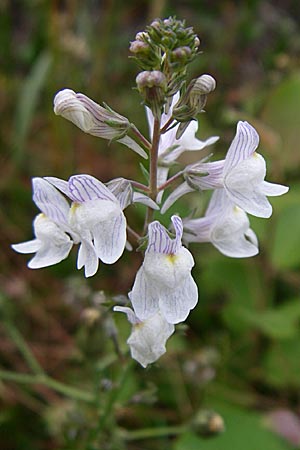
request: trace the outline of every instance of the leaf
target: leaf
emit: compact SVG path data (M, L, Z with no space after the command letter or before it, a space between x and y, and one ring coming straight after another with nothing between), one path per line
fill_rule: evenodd
M141 162L139 165L146 182L149 183L149 176L150 176L148 171Z
M279 340L282 339L289 339L297 336L299 332L298 322L300 318L300 298L296 298L296 299L285 304L279 307L262 311L253 312L244 310L241 314L244 316L243 319L244 320L270 338Z
M292 448L264 426L263 416L257 412L253 412L239 408L235 406L227 404L221 404L218 406L213 405L214 409L223 417L225 424L225 433L208 439L199 438L194 432L189 432L182 435L176 440L173 450L256 450L287 450Z
M263 120L276 131L281 139L280 152L280 159L286 168L294 169L300 162L300 153L296 150L299 146L299 127L300 105L300 78L299 73L288 78L281 83L274 89L270 91L270 95L267 101L264 109L262 115Z
M281 270L295 268L300 266L300 202L287 208L286 208L280 212L275 229L273 244L271 252L271 261L275 268Z
M254 258L247 260L230 259L220 255L214 261L208 260L203 268L202 276L199 283L206 291L209 296L221 297L225 300L222 312L223 318L229 328L234 331L240 333L245 333L245 326L250 324L245 319L245 311L256 311L257 301L261 296L267 297L270 293L262 291L263 284L258 266Z
M48 73L51 66L52 58L46 51L40 55L28 76L22 86L16 110L13 140L13 159L16 164L20 164L24 157L24 147L30 128L40 94L47 78Z
M273 386L277 388L285 388L289 387L296 388L300 388L300 376L299 378L300 369L299 346L300 341L299 336L296 338L274 343L266 354L263 363L263 367L266 381Z

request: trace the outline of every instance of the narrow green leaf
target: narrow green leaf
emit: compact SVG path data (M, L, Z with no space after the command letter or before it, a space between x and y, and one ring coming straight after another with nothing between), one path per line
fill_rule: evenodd
M30 128L37 104L41 91L45 83L51 65L52 59L48 52L45 52L40 55L25 81L24 82L21 89L16 110L15 122L13 132L13 143L12 148L13 152L12 157L16 164L20 164L24 157L24 149L26 141Z

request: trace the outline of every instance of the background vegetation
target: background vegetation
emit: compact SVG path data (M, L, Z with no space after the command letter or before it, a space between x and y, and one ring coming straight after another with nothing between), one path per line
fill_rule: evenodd
M208 1L64 0L1 0L0 5L0 34L1 188L0 371L0 448L4 450L123 450L199 450L286 450L300 447L300 153L299 149L300 85L300 5L298 1ZM117 338L123 354L127 352L126 339L130 331L124 315L112 316L105 305L113 297L128 292L141 259L136 253L128 253L114 266L102 266L97 276L87 281L75 268L75 255L57 266L37 271L27 270L25 257L12 252L9 245L32 237L31 222L37 211L31 199L31 177L49 175L66 178L75 173L90 173L105 182L117 176L142 178L135 154L116 145L88 136L53 113L52 100L55 92L65 87L84 93L99 102L104 101L148 132L139 96L132 88L138 69L128 57L128 42L154 18L175 15L194 28L201 40L203 54L192 64L190 78L208 72L217 79L218 89L210 96L205 115L200 116L199 137L220 133L220 142L213 148L217 157L223 157L234 134L237 120L247 120L257 128L261 137L260 151L268 162L268 180L290 185L290 192L281 198L273 198L274 214L270 220L250 218L260 241L260 255L242 261L226 258L209 245L192 246L197 263L193 273L200 289L200 301L187 322L169 341L167 354L146 371L118 353ZM174 208L182 214L195 207L203 209L206 199L197 204L193 195ZM214 411L223 417L227 431L217 436L204 438L205 431L214 431L219 417L206 411ZM142 219L140 209L128 209L129 220L138 226Z

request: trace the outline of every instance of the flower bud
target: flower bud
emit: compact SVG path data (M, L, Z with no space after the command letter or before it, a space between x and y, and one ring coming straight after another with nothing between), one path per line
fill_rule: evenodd
M179 139L184 132L188 125L190 121L194 119L203 109L206 103L207 99L207 95L214 90L216 86L216 82L214 78L208 74L204 74L196 79L192 80L187 88L186 92L182 95L173 109L173 118L180 122L182 122L179 126L177 131L176 138Z
M192 421L191 425L195 432L200 435L205 437L214 436L221 433L225 430L225 426L223 418L217 413L213 411L209 410L200 410Z
M192 50L187 46L177 47L171 54L170 57L172 64L176 63L181 65L185 65L190 61L192 54Z
M196 79L192 89L193 93L199 95L204 94L208 94L216 89L216 82L214 78L210 75L208 74L203 74L198 78Z
M131 42L129 49L132 53L136 54L143 53L148 53L148 52L150 49L149 45L141 40L136 40Z
M125 136L129 130L131 126L128 119L118 114L107 106L103 107L99 105L89 98L80 93L76 93L69 89L65 89L58 92L54 99L54 110L55 114L60 115L72 122L82 130L89 134L111 140L115 139L119 139Z
M200 45L200 40L198 36L197 35L194 39L194 44L195 48L198 48Z
M165 75L159 71L155 70L153 71L144 71L138 74L136 78L137 87L139 91L144 99L145 104L151 109L155 117L159 117L166 100L165 101L166 88L167 84Z

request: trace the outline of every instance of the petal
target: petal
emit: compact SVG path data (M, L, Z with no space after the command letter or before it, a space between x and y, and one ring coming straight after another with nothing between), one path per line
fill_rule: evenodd
M227 191L228 194L232 202L234 203L246 212L257 217L265 218L269 218L272 214L272 207L270 203L265 195L259 192L251 192L247 191L245 192L239 191L241 192L235 191Z
M132 324L136 324L140 323L140 321L137 317L132 309L128 307L116 306L114 306L113 311L118 312L126 313L128 321Z
M244 211L237 207L228 205L230 206L216 218L215 224L212 225L211 232L211 242L218 250L227 256L239 258L242 257L250 257L256 255L258 252L258 243L256 235L250 228L249 219Z
M33 199L38 207L45 215L56 223L66 225L69 211L70 207L67 201L54 186L44 179L37 177L32 179L33 191Z
M238 239L234 239L220 242L213 242L214 245L220 252L229 257L236 258L245 258L254 256L258 254L259 250L257 246L248 241L244 237L240 236Z
M101 200L109 200L113 202L118 202L114 195L103 183L92 176L84 174L72 176L69 180L69 195L71 199L75 202L82 203L87 201L100 199Z
M218 136L214 136L210 137L204 141L200 140L195 136L198 130L198 121L192 121L189 125L186 130L182 136L179 140L175 140L174 144L180 146L172 152L178 157L183 151L195 151L200 150L211 144L215 143L219 138Z
M94 120L93 116L86 108L82 102L78 99L77 94L73 91L69 89L63 89L56 94L54 100L54 111L56 115L60 115L69 120L85 132L89 132L93 128L94 124ZM93 101L89 99L91 103ZM100 107L99 105L96 106Z
M152 288L151 284L151 280L149 281L142 266L138 271L135 280L132 290L128 295L132 303L135 313L139 319L144 320L148 318L154 314L158 311L158 299L155 295Z
M29 241L17 244L10 245L13 249L14 250L19 253L26 254L34 253L38 251L42 244L42 242L38 239L34 239Z
M255 129L247 122L238 121L237 127L236 134L230 146L226 156L224 167L224 174L225 174L239 163L244 160L250 157L255 151L259 144L259 136Z
M215 219L209 216L208 217L204 217L193 219L188 219L184 220L184 231L183 240L188 243L195 242L210 242L210 235L211 227Z
M264 195L271 196L279 196L284 194L289 191L289 187L283 185L272 183L271 183L264 181L262 186L261 187L261 191Z
M67 196L69 197L69 186L67 181L60 179L56 177L44 177L42 178L51 184Z
M205 213L205 216L212 216L219 215L221 211L222 211L227 207L229 200L225 190L223 189L218 189L213 192L209 204Z
M228 173L224 179L224 187L231 201L242 209L250 214L260 217L266 218L271 216L272 212L272 207L263 191L263 185L266 172L266 164L264 158L260 155L255 153L247 159L242 161L231 170Z
M133 202L133 191L131 183L129 180L122 178L116 178L105 184L108 188L113 194L117 199L119 203L122 210L123 210Z
M87 241L82 241L78 251L77 266L77 268L80 270L83 266L85 270L85 277L89 277L93 276L97 272L99 264L99 260L97 256L94 248L92 244Z
M190 252L182 246L176 254L165 254L152 252L146 253L143 265L145 274L150 283L152 283L152 290L158 298L161 292L166 288L172 288L174 289L182 283L185 278L189 275L194 264L194 260Z
M60 245L51 245L51 243L43 243L43 246L37 251L36 255L32 258L28 264L28 267L32 269L42 268L56 264L67 258L74 243L70 241Z
M171 220L172 220L176 235L174 239L170 238L169 234L165 228L157 221L150 223L148 227L148 246L146 252L151 252L169 254L176 254L181 245L181 240L183 229L182 222L179 216L172 216Z
M166 318L167 322L175 324L184 321L187 317L191 309L195 307L198 301L198 288L191 275L188 275L182 284L175 289L167 289L161 292L159 300L159 308L162 314Z
M107 264L112 264L116 262L121 256L125 248L126 242L126 219L122 211L118 216L106 221L101 222L92 229L92 233L93 235L96 252L98 256L101 261Z
M132 358L136 360L144 367L145 367L149 364L154 362L166 352L166 341L174 331L174 325L170 324L158 313L153 316L144 322L134 326L131 335L127 341L127 342L130 347Z

